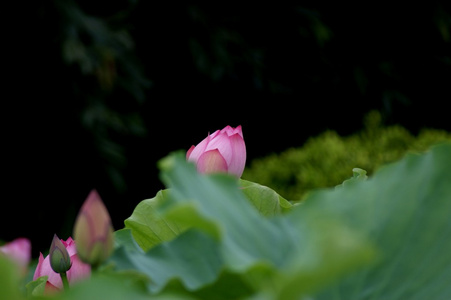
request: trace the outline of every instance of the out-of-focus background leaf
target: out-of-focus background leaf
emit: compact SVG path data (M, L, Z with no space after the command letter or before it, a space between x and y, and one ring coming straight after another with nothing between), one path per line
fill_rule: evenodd
M71 234L75 214L91 188L97 188L110 211L115 228L121 228L139 201L153 197L161 187L155 162L174 149L187 149L215 130L228 125L242 125L247 146L249 171L244 179L258 181L252 172L260 167L252 160L272 154L291 157L289 148L298 148L304 145L307 152L322 141L342 147L365 127L364 116L373 109L380 112L380 132L387 126L398 126L394 134L416 140L424 129L451 131L447 107L451 98L450 4L445 1L400 6L380 3L348 6L342 3L238 4L226 3L154 2L134 0L110 1L33 1L17 2L13 9L5 8L4 35L2 39L2 133L3 207L0 218L0 239L8 241L20 235L32 238L34 256L48 248L53 234L66 238ZM290 169L288 173L261 183L273 188L284 198L297 200L313 187L335 185L351 175L355 166L371 171L375 164L352 165L351 158L345 163L322 165L320 171L334 177L311 182L313 175ZM362 158L371 146L364 146L354 156ZM375 146L399 157L402 151ZM292 158L294 166L302 162L304 158ZM320 136L316 143L308 138ZM294 187L288 188L285 179ZM363 158L358 163L372 160ZM375 160L384 163L390 159Z

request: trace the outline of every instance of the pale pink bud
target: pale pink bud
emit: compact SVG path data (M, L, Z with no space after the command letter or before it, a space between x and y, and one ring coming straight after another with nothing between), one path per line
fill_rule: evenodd
M104 204L96 190L92 190L82 206L77 217L74 227L74 237L77 243L78 254L81 260L94 266L98 266L110 256L112 252L114 244L114 232L110 216Z
M195 163L199 172L204 173L224 172L227 173L232 174L239 178L242 174L244 170L246 159L246 149L243 137L241 126L234 128L227 125L224 129L215 131L213 134L210 134L196 146L193 145L187 152L186 156L187 160Z

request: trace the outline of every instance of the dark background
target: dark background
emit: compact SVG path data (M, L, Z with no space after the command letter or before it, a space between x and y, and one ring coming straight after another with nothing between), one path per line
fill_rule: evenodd
M163 187L158 177L156 162L170 152L197 144L211 132L229 125L242 125L247 148L248 163L254 158L303 144L307 138L330 128L345 136L361 129L363 116L372 109L380 110L385 124L401 124L415 134L424 127L451 130L448 106L451 98L451 11L447 1L395 6L391 4L363 5L326 4L314 1L295 4L207 4L167 1L66 1L18 2L18 7L4 12L7 21L2 39L2 169L2 207L0 213L0 239L7 241L22 235L32 240L34 256L48 249L54 232L64 239L71 235L76 213L91 189L96 188L110 211L115 229L123 228L123 222L141 200L152 197Z

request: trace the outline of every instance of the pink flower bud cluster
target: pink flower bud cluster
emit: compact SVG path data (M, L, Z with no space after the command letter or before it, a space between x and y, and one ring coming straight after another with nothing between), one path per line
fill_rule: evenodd
M58 239L55 234L49 253L45 258L41 252L40 254L39 261L34 274L33 281L43 276L47 276L47 280L45 289L46 293L64 288L60 273L65 273L70 285L76 282L90 277L92 267L96 267L103 262L110 256L113 249L113 229L111 220L107 210L96 190L92 190L88 196L81 208L74 225L74 241L70 236L66 241Z

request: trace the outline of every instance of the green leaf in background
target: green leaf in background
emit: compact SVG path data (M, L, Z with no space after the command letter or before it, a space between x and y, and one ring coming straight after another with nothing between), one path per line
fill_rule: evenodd
M290 210L293 205L288 201L282 197L273 190L268 187L249 181L241 179L239 183L242 188L244 194L257 209L261 213L266 216L273 216Z
M368 178L367 173L365 170L358 168L353 168L352 171L353 171L353 175L351 178L344 180L341 184L336 186L335 188L339 188L353 181L358 180L365 180Z
M142 249L146 251L162 242L171 240L187 228L180 227L177 223L170 221L163 217L157 211L157 207L166 201L167 194L168 190L163 190L158 192L156 196L153 198L141 201L135 209L133 213L129 218L125 220L125 227L132 230L133 237Z
M115 246L115 248L122 246L128 251L132 251L136 252L145 253L135 240L132 235L132 230L128 228L124 228L124 229L117 230L114 234Z

